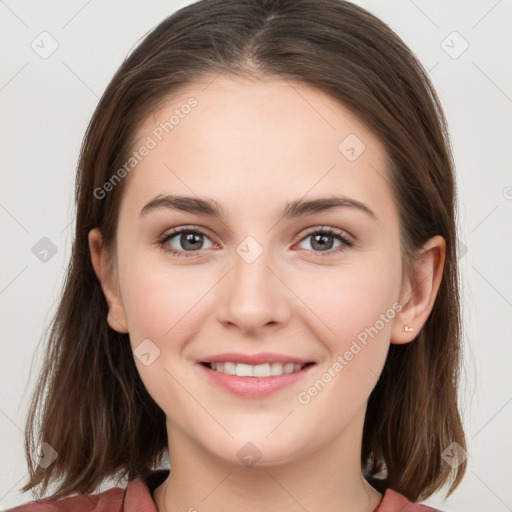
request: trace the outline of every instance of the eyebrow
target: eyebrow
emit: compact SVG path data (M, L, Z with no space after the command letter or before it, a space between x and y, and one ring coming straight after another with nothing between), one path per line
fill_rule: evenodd
M223 206L213 199L187 196L169 195L157 196L146 204L140 212L140 216L144 216L155 210L168 209L180 211L213 217L226 221L228 216ZM339 208L348 208L357 210L363 212L374 219L378 219L372 210L362 203L356 200L340 195L333 195L333 196L310 199L299 199L286 203L280 214L280 219L282 220L300 217Z

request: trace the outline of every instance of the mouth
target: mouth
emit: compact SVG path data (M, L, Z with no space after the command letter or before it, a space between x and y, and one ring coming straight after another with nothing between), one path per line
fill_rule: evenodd
M255 365L228 361L224 362L201 362L202 365L213 371L229 375L241 377L249 377L266 378L280 376L286 374L298 373L305 368L315 364L314 362L302 363L281 363L277 362L271 363L266 363Z
M254 365L229 361L208 362L204 361L196 365L208 384L213 384L214 388L245 399L263 399L277 394L286 388L290 389L309 374L317 364L313 362L300 363L296 362L281 363L283 362L261 363Z

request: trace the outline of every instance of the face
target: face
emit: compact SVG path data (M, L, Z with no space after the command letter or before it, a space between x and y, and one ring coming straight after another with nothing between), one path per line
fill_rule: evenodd
M118 305L109 319L112 327L129 333L137 368L149 393L166 414L170 434L185 437L203 450L228 462L241 464L240 450L249 442L260 452L260 463L278 464L328 446L346 433L355 420L363 418L367 400L383 368L396 320L402 282L399 215L386 179L385 150L377 138L350 112L325 93L302 84L276 80L250 82L219 76L205 88L206 83L187 88L143 121L134 150L145 144L151 148L125 179L117 233L116 287L111 297ZM227 360L267 353L265 357L314 363L293 374L270 377L234 377L211 370L202 364L225 352ZM187 200L171 202L169 195L215 202L223 216L219 217L201 209L186 211ZM318 199L333 198L340 203L327 209ZM292 208L297 200L314 202L307 208ZM282 368L257 361L263 372ZM236 366L234 371L243 372L248 367Z

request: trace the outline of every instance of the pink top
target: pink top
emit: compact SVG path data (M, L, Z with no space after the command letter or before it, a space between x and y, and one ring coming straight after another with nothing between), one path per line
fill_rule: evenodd
M139 478L129 482L126 488L114 487L98 494L67 497L59 500L42 502L34 501L8 510L7 512L138 512L158 512L151 493L164 481L168 474L168 470L157 470L144 479ZM398 492L388 488L385 492L381 501L374 512L442 512L437 509L412 502Z

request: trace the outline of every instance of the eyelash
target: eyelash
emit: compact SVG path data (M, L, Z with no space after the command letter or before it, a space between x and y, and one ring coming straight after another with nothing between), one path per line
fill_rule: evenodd
M346 247L351 247L353 243L342 231L329 227L325 228L323 227L319 229L317 228L308 232L299 242L301 242L313 235L327 235L332 236L342 242L342 244L339 248L326 251L320 251L308 250L308 252L312 252L322 257L340 253L346 249ZM199 229L195 228L190 228L185 226L178 228L173 228L171 232L163 236L158 242L160 247L165 251L177 257L194 257L194 254L202 251L183 251L177 250L166 245L168 241L180 234L185 233L190 233L202 235L210 239L210 238L206 233Z

